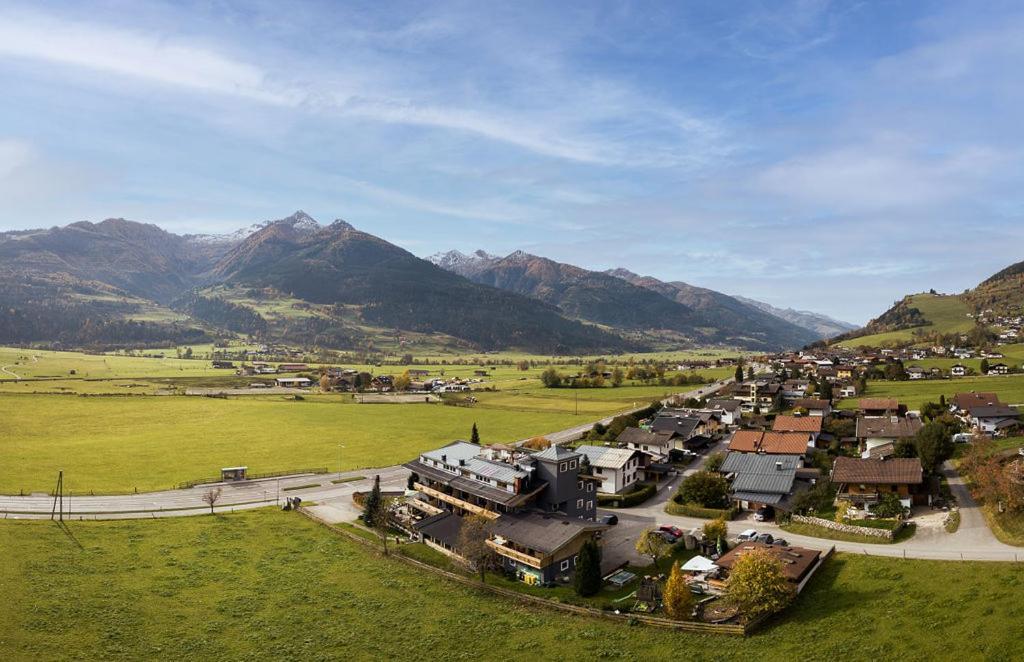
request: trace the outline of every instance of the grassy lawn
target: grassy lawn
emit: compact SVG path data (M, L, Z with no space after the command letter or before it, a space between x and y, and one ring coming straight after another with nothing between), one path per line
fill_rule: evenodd
M845 347L880 346L914 339L917 332L931 333L935 332L948 333L970 330L974 325L973 319L966 316L970 309L957 295L935 295L924 293L912 296L911 306L919 309L926 320L931 321L931 325L855 338L838 344Z
M342 470L389 465L409 460L420 452L459 438L468 438L472 424L476 421L484 442L506 442L570 427L589 420L563 411L538 412L425 405L354 405L338 396L320 396L301 401L285 401L281 396L228 399L175 396L158 397L0 396L0 493L50 490L59 469L65 470L65 486L75 492L166 489L184 481L216 474L222 466L247 465L253 473L312 467L339 468L339 444L344 444L340 459Z
M1011 404L1024 403L1024 375L1000 376L894 382L882 381L869 381L866 392L860 397L894 397L911 409L919 409L926 401L939 402L939 395L945 395L948 402L955 393L975 391L995 392L1004 403ZM857 409L858 398L849 398L841 401L838 406L844 409Z
M0 577L7 599L0 606L0 647L6 660L73 659L399 659L670 659L683 654L692 659L732 659L767 656L778 659L1003 659L1019 649L1024 567L1013 564L909 561L839 554L828 563L786 615L748 639L689 634L627 625L533 609L450 583L371 552L295 514L265 510L227 515L148 521L71 523L67 533L51 522L0 522L0 547L6 551Z

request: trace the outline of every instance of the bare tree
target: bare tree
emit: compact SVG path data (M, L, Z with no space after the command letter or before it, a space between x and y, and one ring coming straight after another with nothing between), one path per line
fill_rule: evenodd
M458 553L472 569L479 572L481 582L485 581L485 574L493 562L494 554L487 542L490 538L493 530L493 520L484 515L476 514L467 514L462 517L457 549Z
M214 514L214 507L221 497L222 492L221 488L207 490L202 496L202 500L211 508L211 514Z

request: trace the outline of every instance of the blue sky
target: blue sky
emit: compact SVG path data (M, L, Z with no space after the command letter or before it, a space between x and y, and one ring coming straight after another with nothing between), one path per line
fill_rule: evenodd
M20 229L115 217L152 222L174 232L224 232L303 209L323 222L339 217L421 255L451 248L505 253L521 249L591 268L617 267L863 322L909 291L961 291L1024 255L1021 197L1024 6L1014 3L880 2L395 3L375 2L0 3L0 229Z

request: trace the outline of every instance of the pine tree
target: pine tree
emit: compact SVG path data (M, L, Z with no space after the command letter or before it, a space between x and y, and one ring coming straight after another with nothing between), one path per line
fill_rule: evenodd
M583 597L595 595L600 591L602 585L601 568L601 551L596 542L592 540L587 540L580 550L576 566L574 580L574 587L577 594Z
M685 578L677 563L674 563L663 593L663 604L666 614L670 617L677 620L691 620L695 602L694 597L686 583Z
M480 445L481 441L476 423L474 422L472 426L471 434L470 438L470 442L477 445Z
M744 379L744 375L743 371L742 366L737 366L735 373L735 382L742 383Z
M383 501L380 488L380 482L379 475L376 475L373 487L370 493L366 498L364 502L364 509L363 518L364 522L367 527L374 528L377 522L382 516L381 510L383 505Z

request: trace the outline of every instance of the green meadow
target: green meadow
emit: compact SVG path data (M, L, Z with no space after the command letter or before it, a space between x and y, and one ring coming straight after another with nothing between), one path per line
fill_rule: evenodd
M859 337L838 344L847 347L871 346L876 347L915 339L917 331L928 333L934 332L949 333L967 331L974 327L974 320L966 315L972 310L957 295L936 295L924 293L911 296L911 306L919 309L926 320L932 323L926 326Z
M941 394L949 401L955 393L975 391L996 393L1005 404L1024 404L1024 375L1009 375L1007 376L975 377L895 382L883 381L869 381L867 389L861 397L896 397L910 409L918 409L926 402L938 402ZM838 407L846 409L856 409L858 398L849 398L840 402Z
M910 561L839 554L827 563L789 611L748 638L682 633L594 619L527 607L444 580L375 553L294 514L273 510L150 521L72 522L64 529L51 522L0 522L0 549L5 550L0 570L0 585L11 599L0 603L0 647L6 660L274 659L345 660L696 659L874 660L1013 659L1024 644L1021 624L1024 566L1010 564Z

